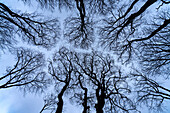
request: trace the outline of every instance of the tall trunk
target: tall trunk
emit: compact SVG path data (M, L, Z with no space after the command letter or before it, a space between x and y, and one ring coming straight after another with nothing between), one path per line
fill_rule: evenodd
M84 108L82 113L88 113L89 106L87 106L87 100L88 98L87 97L88 89L82 85L82 83L80 79L81 76L78 77L78 78L80 85L80 87L84 90L84 94L83 103L82 104Z
M67 87L69 84L69 82L67 82L61 91L58 95L58 101L57 106L58 104L57 109L55 113L62 113L63 105L63 101L62 97L67 88Z
M103 89L99 89L101 88L99 86L96 90L96 92L97 102L95 106L96 108L96 113L103 113L103 108L105 104L105 94ZM101 90L101 94L98 92Z
M85 92L84 94L84 98L83 101L84 99L83 106L84 108L83 113L87 113L87 112L89 108L87 105L87 90L88 92L87 88L84 88Z

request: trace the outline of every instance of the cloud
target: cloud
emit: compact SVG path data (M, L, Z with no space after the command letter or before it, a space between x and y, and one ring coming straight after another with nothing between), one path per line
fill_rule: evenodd
M0 98L0 108L1 112L0 113L38 113L41 109L43 105L43 101L42 96L33 94L28 94L24 96L23 93L24 92L19 92L19 90L17 90L14 88L6 90L1 90L0 93L1 93Z
M1 113L8 113L8 111L12 103L10 102L14 101L14 97L13 99L10 94L11 94L10 90L1 90L0 93L1 94L0 97L0 107Z

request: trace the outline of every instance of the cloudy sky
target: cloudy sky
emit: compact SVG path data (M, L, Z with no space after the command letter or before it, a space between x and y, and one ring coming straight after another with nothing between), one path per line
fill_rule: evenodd
M10 89L5 89L0 91L0 113L39 113L43 105L43 99L42 95L34 94L28 94L24 95L23 91L19 91L18 89L12 88L8 88ZM25 5L17 0L1 0L1 2L2 2L11 8L14 9L18 10L22 10L24 12L33 12L37 10L38 9L33 8L33 6L31 6L31 8ZM0 70L1 68L0 74L2 74L5 72L6 68L6 66L12 66L14 63L14 57L9 54L10 53L5 52L5 54L1 54L0 59Z
M22 90L21 92L19 89L14 88L10 88L8 89L4 89L0 90L0 113L39 113L43 106L43 95L39 94L24 94ZM32 13L36 11L36 12L38 11L39 12L47 15L47 14L51 17L56 17L57 14L58 16L58 13L53 13L49 11L45 10L41 10L34 4L27 6L29 5L24 5L23 2L22 2L18 0L0 0L2 2L10 8L16 10L20 10L23 12L27 12ZM0 70L1 68L0 74L3 74L5 71L7 66L12 66L15 64L14 57L9 53L7 52L3 52L5 53L1 53L0 58ZM66 113L70 113L74 108L74 113L79 113L82 111L79 109L77 109L77 107L70 104L66 104L67 108L65 106L64 110ZM66 13L65 13L59 18L64 18L64 17ZM61 43L55 48L59 48L58 46L62 46L63 44ZM49 111L45 111L47 112L42 112L45 113L49 113ZM46 51L45 49L44 51Z
M22 91L17 90L19 89L12 88L8 88L10 89L0 90L0 113L39 113L43 105L43 95L37 94L26 94L24 95ZM0 1L4 3L8 6L13 9L21 10L24 12L32 12L39 11L41 10L32 5L28 6L29 5L24 5L21 1L15 0L2 0ZM0 70L1 68L0 74L3 74L5 71L6 66L12 65L14 63L13 58L10 54L6 53L5 54L4 56L3 53L0 57ZM77 107L70 104L67 104L65 110L66 113L72 113L74 109L74 113L80 113L81 110L80 109L76 109ZM165 113L170 113L170 104L167 103L166 108L167 108L167 112ZM54 16L55 18L56 12L54 15L51 11L50 14L48 11L44 10L41 12L45 12L47 15L47 13ZM64 17L66 15L63 15L63 19ZM168 85L167 83L166 85ZM145 112L144 110L143 112Z

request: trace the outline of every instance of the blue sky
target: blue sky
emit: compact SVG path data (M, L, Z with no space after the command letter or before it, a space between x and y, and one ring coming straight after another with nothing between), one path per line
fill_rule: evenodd
M27 94L24 96L23 92L18 90L19 89L11 88L10 89L0 90L0 113L38 113L41 109L43 105L43 95L36 94ZM26 7L21 1L15 0L0 0L4 3L10 7L14 9L18 9L23 11L33 12L37 10L36 8L33 8L33 6L30 6L30 7L26 5ZM5 67L9 65L12 65L13 61L13 57L12 57L8 54L4 56L0 56L0 66L1 70L5 70ZM77 106L74 106L70 104L66 104L67 108L65 108L65 110L67 113L71 113L74 109L74 113L79 113L82 111L79 109L77 109ZM167 104L165 103L167 107L165 107L169 110L165 113L170 113L170 103L167 102ZM168 84L165 84L170 87L169 82ZM1 75L4 72L0 72Z
M38 113L43 105L43 100L42 95L28 94L27 93L24 97L24 93L15 88L9 88L7 89L1 89L0 92L0 113ZM6 66L12 66L14 63L14 57L7 52L4 53L6 54L1 54L0 57L0 67L1 69L0 74L3 74L5 72L6 68ZM33 12L37 9L31 9L27 6L24 6L22 2L20 2L17 0L2 0L0 1L4 3L8 6L13 9L22 10L30 12L30 11ZM2 82L2 81L0 82L1 84Z
M39 94L31 94L29 93L24 95L23 91L18 90L20 89L14 88L9 88L7 89L1 89L0 92L0 113L39 113L42 108L44 104L43 97L43 95ZM32 5L28 6L29 5L24 5L23 2L16 0L1 0L1 2L2 2L8 6L8 7L13 9L16 10L22 10L22 12L29 12L31 13L36 11L38 10L40 10ZM14 57L9 53L5 51L5 54L1 54L0 57L0 67L1 69L0 74L3 74L5 71L7 66L13 66L15 62L14 59ZM64 108L65 112L68 113L73 110L72 108L76 108L77 109L74 109L74 113L80 113L81 111L79 108L78 110L77 107L70 104L66 104L67 108ZM42 10L40 11L44 13L50 15L50 17L57 15L57 13L53 14L51 12L44 10ZM45 113L49 113L49 111L45 111L47 112L42 112ZM41 50L44 51L44 49ZM48 52L47 56L49 54ZM0 82L1 84L2 82L2 81ZM64 16L63 14L62 16ZM46 93L48 93L47 91ZM61 45L62 47L62 44Z
M29 94L29 93L24 95L23 91L20 90L15 88L11 88L7 89L1 89L0 92L0 113L38 113L41 109L43 105L43 99L42 95L34 94Z

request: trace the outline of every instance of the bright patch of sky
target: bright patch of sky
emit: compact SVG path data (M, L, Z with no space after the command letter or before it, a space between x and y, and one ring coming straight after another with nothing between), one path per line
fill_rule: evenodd
M5 89L6 90L1 90L0 101L0 113L38 113L43 105L43 101L41 96L38 95L28 94L24 96L22 92L20 92L14 88L12 88L7 90Z

